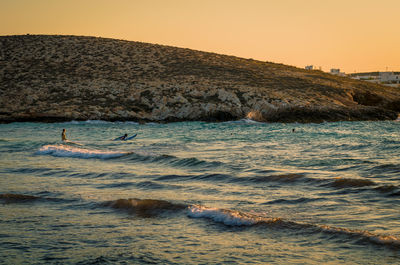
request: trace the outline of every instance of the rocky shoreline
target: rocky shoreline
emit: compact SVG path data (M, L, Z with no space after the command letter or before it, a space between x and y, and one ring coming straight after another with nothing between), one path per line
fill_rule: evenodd
M90 37L43 35L21 35L19 36L0 36L0 122L28 121L47 122L56 122L79 120L131 121L144 122L209 121L225 121L246 118L266 122L308 122L374 120L395 120L400 112L400 89L388 87L331 75L318 71L310 71L285 65L166 46L120 40Z

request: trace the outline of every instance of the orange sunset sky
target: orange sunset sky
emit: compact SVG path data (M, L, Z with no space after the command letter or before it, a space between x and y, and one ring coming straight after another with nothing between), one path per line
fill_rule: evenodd
M0 35L37 34L83 35L105 37L161 44L231 55L293 65L302 68L306 65L313 65L327 72L332 68L339 68L347 73L370 71L400 71L400 0L140 0L0 0Z

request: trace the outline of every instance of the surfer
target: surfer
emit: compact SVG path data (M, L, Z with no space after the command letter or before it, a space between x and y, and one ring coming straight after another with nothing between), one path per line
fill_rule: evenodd
M62 137L62 141L66 141L67 140L66 135L66 129L63 129L61 137Z
M128 134L124 134L123 136L118 137L113 140L116 141L125 141L130 140L136 137L138 135L136 134L133 135L129 137L128 138Z
M127 138L128 134L124 134L124 135L116 139L122 140L125 140Z

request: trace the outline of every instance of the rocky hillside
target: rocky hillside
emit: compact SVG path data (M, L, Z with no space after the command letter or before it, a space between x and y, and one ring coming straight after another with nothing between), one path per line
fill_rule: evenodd
M400 90L335 76L317 71L309 71L284 65L173 47L104 38L69 36L25 35L21 36L0 36L0 122L23 121L54 121L95 119L108 120L125 120L162 122L188 120L198 120L215 121L237 119L246 117L261 121L280 122L311 122L349 120L373 120L396 119L400 110Z

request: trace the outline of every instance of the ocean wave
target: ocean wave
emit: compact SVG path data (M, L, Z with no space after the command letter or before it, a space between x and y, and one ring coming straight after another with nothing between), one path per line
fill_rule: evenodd
M160 155L162 156L157 156L151 159L154 161L159 162L165 162L173 166L182 167L199 167L212 168L217 167L222 165L222 163L221 162L213 161L209 161L201 160L197 158L193 157L185 158L180 158L175 156L167 155Z
M191 175L183 175L172 174L168 175L162 175L156 178L157 181L173 181L177 180L181 181L186 180L193 179L193 176Z
M343 178L336 178L333 182L329 183L329 185L335 188L347 188L373 186L377 185L377 184L370 180L366 179L361 179Z
M91 120L81 121L73 120L71 121L63 122L63 124L75 124L73 125L80 124L107 124L112 123L112 122L100 120Z
M161 184L151 181L142 181L144 182L140 182L136 184L136 187L146 189L161 189L165 188L165 185Z
M140 217L154 217L166 212L178 214L179 213L185 213L187 217L192 218L206 219L210 221L228 226L251 227L255 227L258 229L263 229L267 228L285 230L283 229L293 230L307 234L330 234L329 238L333 237L344 237L356 243L372 243L391 247L396 249L400 247L400 238L394 235L373 233L365 230L360 230L330 226L321 224L297 222L276 217L267 217L235 210L216 208L195 204L190 205L178 203L173 203L165 200L145 199L119 199L106 202L101 205L117 209L126 211L130 214L134 214Z
M325 180L320 182L324 183L320 187L329 187L341 190L352 189L359 189L359 191L373 191L385 194L391 196L397 196L399 193L399 187L391 184L386 183L377 183L373 181L368 179L348 178L336 178L333 180Z
M63 157L86 158L94 158L105 159L116 158L124 156L132 153L130 152L106 151L101 150L89 149L75 147L64 145L45 145L40 148L36 153L38 155L49 155L57 157Z
M224 165L224 163L217 161L208 161L199 159L194 157L184 158L180 158L176 156L172 155L164 154L159 155L151 154L141 154L136 152L131 154L126 158L129 160L143 162L154 163L158 163L175 167L182 168L182 167L191 168L197 167L204 168L216 168Z
M199 205L193 205L188 208L188 216L194 218L203 218L210 219L218 223L222 223L229 226L251 226L266 221L265 218L257 217L244 213L237 211L222 209L215 208L211 208ZM273 222L278 220L271 219L272 223Z
M24 167L20 168L12 168L7 170L8 172L13 173L44 173L54 171L54 169L52 168L35 168Z
M6 203L16 203L31 202L40 199L40 197L31 195L17 194L5 193L7 194L0 194L0 200L4 201Z
M100 189L118 188L126 188L134 185L134 183L130 182L119 182L115 183L112 183L99 185L97 188Z
M357 242L364 242L388 246L396 249L400 247L400 238L394 235L386 235L378 234L367 231L335 227L326 225L322 225L307 223L303 223L286 220L279 218L270 218L262 217L238 211L214 208L211 208L199 205L193 205L188 207L188 216L192 218L204 218L229 226L247 226L251 227L255 226L266 227L270 227L276 229L285 229L294 230L306 233L317 234L322 232L332 234L337 237L346 237L351 240L355 240Z
M265 122L261 122L254 120L253 120L249 118L243 118L245 119L241 119L236 121L228 121L223 123L238 123L253 124L266 124Z
M375 190L376 190L383 193L390 193L395 191L399 188L393 185L384 185L382 186L376 187Z
M248 177L234 178L235 183L236 182L267 183L270 182L278 182L286 184L292 184L301 182L306 183L311 183L318 186L328 188L343 189L347 189L366 188L370 187L372 188L367 190L377 191L381 193L394 193L399 188L390 184L379 184L373 181L368 179L354 178L343 178L339 177L335 178L314 178L308 177L304 174L300 173L292 173L290 174L280 174Z
M390 164L383 164L376 166L371 169L371 173L376 174L386 174L390 173L399 174L400 172L400 165L398 164L394 164L388 163Z
M316 201L325 200L325 198L309 198L301 197L303 198L293 199L292 200L286 199L279 199L273 200L262 204L296 204L307 203Z
M308 177L305 173L287 173L283 174L261 175L258 174L253 176L239 177L232 178L232 182L240 183L255 184L260 185L265 183L276 182L281 183L286 185L290 185L299 183L310 184L314 183L314 185L318 185L325 182L330 180L326 180L317 178Z
M27 203L40 201L42 202L46 201L47 202L69 202L77 200L75 199L66 199L62 198L52 197L43 196L43 194L51 194L51 193L44 191L42 192L41 192L37 195L32 195L13 193L8 193L0 194L0 201L2 201L7 204L10 203Z
M397 196L398 194L399 187L390 184L380 183L379 184L369 179L347 178L317 178L309 177L304 173L275 174L271 175L259 175L247 177L236 177L232 175L226 174L210 173L212 174L178 175L175 174L171 175L163 175L156 178L157 181L190 181L194 180L207 181L218 181L234 183L244 183L248 185L260 185L271 182L276 182L288 185L299 184L309 185L327 188L332 188L342 190L347 193L346 189L351 189L353 190L359 188L360 191L373 191L390 195ZM272 203L293 203L300 202L300 203L312 201L315 199L304 198L302 199L298 199L294 201L279 200L275 202L269 202Z
M327 226L328 225L320 225L316 227L322 232L337 235L343 235L357 240L357 241L373 243L386 246L398 248L400 247L400 238L396 236L392 235L382 235L363 230L358 230L343 228Z
M307 181L313 180L315 179L307 178L304 174L296 173L291 173L287 174L283 174L271 175L259 176L251 177L246 180L257 183L262 182L276 181L281 182L295 182L300 180Z
M156 178L157 181L190 181L194 180L209 181L213 182L214 181L224 181L229 180L233 176L226 174L210 173L212 174L205 174L185 175L178 175L174 174L170 175L163 175Z
M134 214L141 217L150 217L155 216L167 211L172 212L180 211L188 207L187 205L174 203L168 202L170 201L151 199L141 199L132 198L128 199L118 199L114 201L111 201L103 203L104 206L107 206L115 209L124 210L131 214Z
M71 120L73 121L69 121L62 123L65 124L71 124L75 125L80 124L92 124L96 125L97 124L101 125L106 124L122 124L120 123L127 124L132 124L136 125L140 124L138 122L128 121L114 121L96 120L87 120L83 121Z

